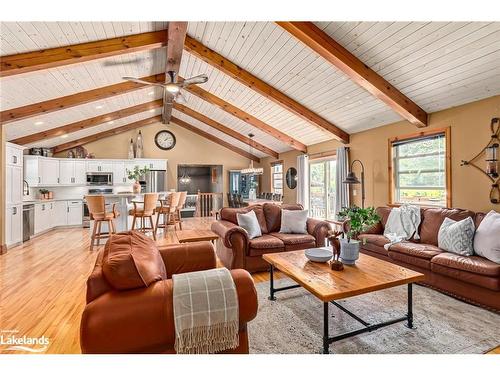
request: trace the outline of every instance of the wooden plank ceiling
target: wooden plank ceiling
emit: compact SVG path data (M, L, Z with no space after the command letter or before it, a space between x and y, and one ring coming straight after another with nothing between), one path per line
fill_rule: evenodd
M189 22L186 43L179 68L179 76L186 78L201 74L208 74L208 82L185 92L187 103L172 110L172 115L186 128L248 152L247 133L254 133L259 147L252 152L258 158L294 149L305 151L306 146L331 139L346 138L350 134L401 120L399 113L352 80L319 50L307 45L282 27L271 22ZM168 28L167 22L80 22L74 23L2 22L0 56L24 54L24 59L5 59L12 65L2 67L0 98L2 124L8 139L31 146L52 147L85 138L91 140L93 135L135 123L140 125L161 114L161 88L131 84L122 80L122 76L145 77L164 82L167 50L162 39L142 39L149 48L119 41L142 40L130 35L159 32ZM427 113L500 94L500 23L425 22L316 22L316 26L373 72L384 79L410 101ZM40 55L37 51L104 40L118 38L104 58L92 59L87 56L68 65L62 62L67 55L40 70L33 68ZM208 58L215 55L227 60L226 67L234 63L237 72L219 66ZM12 66L21 60L30 72L16 71ZM192 47L200 44L205 48L199 49Z

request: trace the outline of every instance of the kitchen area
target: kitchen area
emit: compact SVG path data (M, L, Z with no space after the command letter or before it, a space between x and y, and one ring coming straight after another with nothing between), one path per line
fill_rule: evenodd
M6 187L5 228L7 249L12 247L55 228L74 227L90 228L91 224L87 207L84 201L84 196L90 194L105 194L107 204L117 203L121 215L116 224L119 231L129 229L128 211L130 200L138 195L133 187L135 181L128 178L127 172L137 167L141 169L147 168L149 171L139 179L140 193L155 192L165 192L167 188L166 172L167 168L167 159L92 159L58 158L25 154L25 149L17 144L6 143Z

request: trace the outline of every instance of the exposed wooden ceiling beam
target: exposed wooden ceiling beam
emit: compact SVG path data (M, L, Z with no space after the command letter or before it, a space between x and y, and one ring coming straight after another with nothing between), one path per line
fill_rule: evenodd
M0 59L0 77L4 77L9 76L77 63L113 56L163 47L167 44L167 30L161 30L97 41L60 47L37 51L5 56Z
M355 56L319 28L313 22L276 22L276 23L328 61L348 76L352 80L376 97L385 103L401 116L415 125L419 127L424 127L428 125L428 116L426 112L387 81L366 65Z
M174 82L176 82L182 57L184 43L186 35L188 23L186 22L168 22L168 40L166 56L165 79L165 83L169 83L171 79L168 73L173 71L173 76ZM172 109L173 101L172 94L164 90L164 100L163 119L164 123L169 123L172 113ZM170 97L170 100L166 100Z
M175 117L171 117L171 122L203 137L222 146L243 156L256 162L260 162L260 159L256 156L233 145L220 139L219 138L196 127L191 125L184 121Z
M156 108L161 107L163 100L159 99L154 101L149 102L130 107L124 108L116 111L79 121L73 123L50 129L49 129L12 140L11 142L21 145L25 145L44 140L60 136L74 132L90 128L107 122L112 121Z
M265 146L234 130L229 128L214 120L188 107L178 103L174 103L174 109L175 109L206 124L207 125L242 142L255 148L264 153L274 157L275 158L279 158L279 153Z
M272 136L280 141L301 152L306 152L308 148L304 144L260 120L226 101L196 85L192 85L185 88L185 90L205 101L218 107L222 110L232 115L262 131Z
M58 145L53 149L55 154L57 153L71 149L75 147L84 145L98 140L104 138L125 132L131 130L144 126L152 124L161 121L161 116L156 116L141 120L119 127L105 131L97 133L92 135Z
M98 100L104 99L147 87L138 83L127 81L121 83L81 92L74 94L49 100L20 107L10 109L0 112L0 122L2 126L9 123L43 114L45 114L83 104ZM141 78L143 80L150 82L164 82L164 74L159 74Z
M280 91L271 86L216 52L207 47L190 36L186 36L185 49L189 52L243 84L276 103L319 128L327 131L333 134L336 138L345 143L349 143L349 134L344 131Z

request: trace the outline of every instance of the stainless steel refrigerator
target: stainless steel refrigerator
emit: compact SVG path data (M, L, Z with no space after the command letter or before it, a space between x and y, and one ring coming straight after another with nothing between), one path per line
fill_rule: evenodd
M141 189L141 193L159 192L163 192L167 191L167 175L165 170L150 170L140 179Z

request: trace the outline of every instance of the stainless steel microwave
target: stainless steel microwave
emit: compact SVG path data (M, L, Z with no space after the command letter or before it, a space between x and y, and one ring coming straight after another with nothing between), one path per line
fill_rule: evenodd
M113 185L113 173L111 172L87 172L86 175L86 185L102 186L109 185Z

